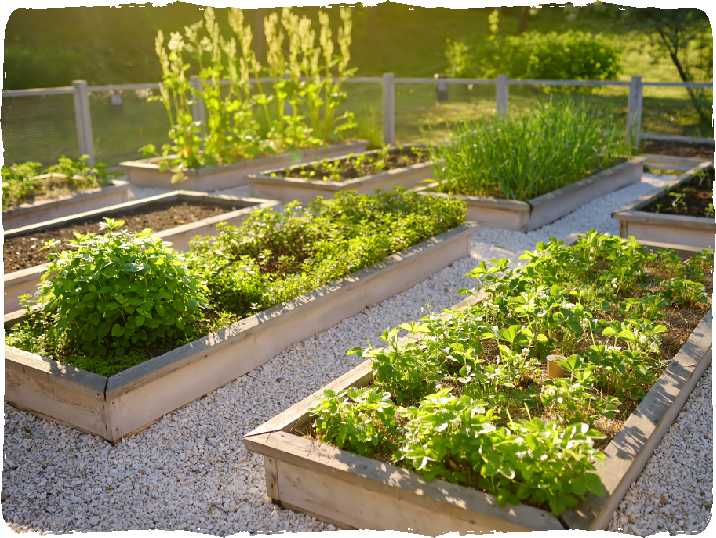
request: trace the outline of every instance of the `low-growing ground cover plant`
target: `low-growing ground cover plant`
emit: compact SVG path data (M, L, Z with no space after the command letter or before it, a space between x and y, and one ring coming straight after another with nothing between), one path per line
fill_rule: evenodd
M76 161L62 156L57 163L50 166L43 173L41 163L29 161L24 163L2 166L2 210L8 209L32 201L37 197L66 192L90 189L109 183L108 175L103 166L99 165L92 167L87 163L88 155L83 155ZM46 177L37 177L41 175Z
M506 118L500 116L460 122L448 127L449 134L447 140L438 140L436 136L428 147L438 185L435 189L439 192L477 196L491 196L513 200L529 200L578 181L621 162L630 153L625 144L625 140L610 111L592 106L582 101L562 100L549 100L531 109L519 111Z
M298 177L306 179L330 182L337 182L355 178L364 177L399 168L404 168L418 163L427 162L429 158L427 149L421 146L399 147L391 149L390 145L386 145L374 154L365 153L357 154L349 154L340 159L332 159L324 158L317 164L308 164L296 166L272 173L272 177Z
M118 223L107 220L108 233L80 235L69 250L62 251L50 262L41 291L34 300L36 307L28 310L28 319L14 326L6 338L6 344L103 375L111 375L227 326L243 318L296 297L464 223L466 208L463 202L422 196L399 188L372 197L343 191L333 200L316 199L307 207L291 202L281 214L269 209L254 211L239 227L221 225L218 236L194 238L189 254L176 254L147 230L136 234L116 230ZM53 279L47 278L54 270L59 275Z
M693 181L670 188L665 187L666 195L646 206L644 211L662 214L668 214L698 217L714 217L713 193L714 177L714 168L710 167L704 170L700 170Z
M525 502L560 514L590 491L601 495L604 489L592 463L603 456L598 450L611 440L710 307L712 288L713 252L702 253L684 262L672 252L649 253L638 243L592 232L569 248L554 239L521 257L528 260L525 266L509 269L507 260L495 260L490 268L483 262L469 274L482 279L487 297L475 305L443 315L435 314L384 332L385 348L358 347L350 352L372 360L373 382L365 388L352 388L338 393L328 390L313 409L309 426L297 432L366 456L417 471L430 480L437 477L494 494L501 505ZM558 355L567 377L550 379L545 369L548 355ZM404 329L413 337L399 341L399 329Z

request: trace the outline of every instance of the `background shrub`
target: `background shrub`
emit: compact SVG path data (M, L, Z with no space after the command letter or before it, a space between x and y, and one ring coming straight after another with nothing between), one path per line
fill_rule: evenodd
M615 42L600 34L569 30L563 33L552 32L546 33L533 32L501 39L497 37L488 41L479 51L475 52L464 42L449 42L446 53L449 63L449 71L452 76L488 78L495 78L499 74L507 74L510 78L521 79L594 80L615 80L621 72L621 51Z

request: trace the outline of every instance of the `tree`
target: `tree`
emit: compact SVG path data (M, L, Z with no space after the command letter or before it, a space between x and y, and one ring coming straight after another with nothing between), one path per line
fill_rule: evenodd
M713 78L713 49L712 32L708 17L702 10L685 8L672 9L621 7L598 2L588 7L571 9L575 15L596 12L610 14L614 21L626 29L644 34L648 37L653 46L652 55L657 57L664 53L668 55L677 70L682 81L686 83L695 82L711 82ZM694 88L686 88L697 112L702 122L710 124L712 115L705 90Z

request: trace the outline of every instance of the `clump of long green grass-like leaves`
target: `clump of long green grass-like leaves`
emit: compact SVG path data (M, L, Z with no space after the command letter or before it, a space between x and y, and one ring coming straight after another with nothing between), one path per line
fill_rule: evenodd
M506 118L501 116L472 120L465 120L448 127L448 138L439 142L433 134L432 143L428 144L434 164L433 171L439 184L435 189L441 192L477 196L493 196L516 200L529 200L578 181L592 174L615 165L630 153L625 143L625 135L615 122L611 111L568 99L564 100L550 100L513 114Z

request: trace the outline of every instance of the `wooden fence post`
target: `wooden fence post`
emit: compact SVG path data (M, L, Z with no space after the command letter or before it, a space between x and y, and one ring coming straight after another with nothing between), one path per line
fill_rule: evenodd
M383 80L383 132L384 144L395 145L395 77L394 73L384 73Z
M205 131L206 127L206 117L205 104L202 98L197 93L202 90L202 83L198 76L194 75L190 77L190 84L194 91L192 96L193 102L191 109L192 117L194 122L202 122ZM204 135L204 131L200 135L203 139Z
M641 141L642 105L642 76L632 76L629 92L628 101L627 126L627 144L629 148L638 153L640 151Z
M80 156L84 155L88 155L88 164L94 167L95 161L93 142L93 135L90 110L89 105L89 95L87 82L83 80L73 80L74 94L74 106Z
M497 80L497 115L506 118L508 114L508 100L509 94L508 75L498 75Z

